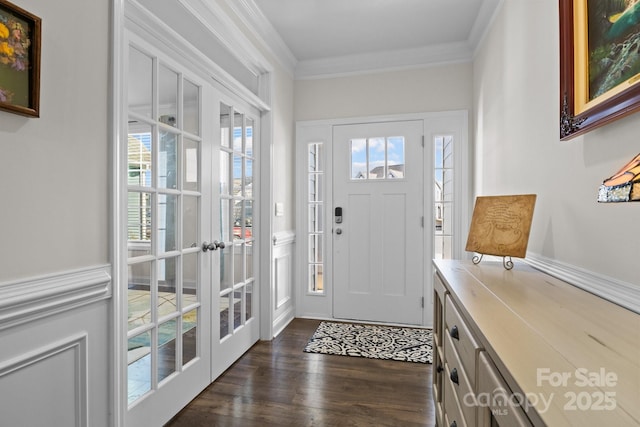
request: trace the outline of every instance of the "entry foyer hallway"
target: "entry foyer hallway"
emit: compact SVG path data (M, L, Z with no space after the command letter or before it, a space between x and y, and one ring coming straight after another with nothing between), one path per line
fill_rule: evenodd
M404 362L367 359L358 357L338 356L304 353L303 349L321 321L295 318L284 331L270 342L261 341L256 344L172 420L167 427L228 426L248 427L257 426L301 427L306 426L330 427L359 426L433 426L435 421L431 390L432 365Z

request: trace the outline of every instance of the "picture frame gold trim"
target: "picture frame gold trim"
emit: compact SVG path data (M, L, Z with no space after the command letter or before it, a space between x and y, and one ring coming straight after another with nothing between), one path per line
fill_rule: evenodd
M586 133L594 129L633 113L640 109L640 73L636 74L599 95L589 100L589 14L587 0L559 0L560 42L560 140L567 140Z
M12 23L7 26L3 22L0 44L0 53L5 55L0 57L0 66L4 68L2 72L27 73L26 82L17 84L11 79L5 77L5 87L0 87L3 91L0 98L0 109L9 112L29 117L40 117L40 68L41 46L41 18L5 0L0 0L0 16L7 19ZM6 96L13 90L25 93L18 101L14 102L11 96ZM16 66L15 61L19 52L20 65ZM26 35L26 40L20 37ZM2 82L0 78L0 86L2 86Z

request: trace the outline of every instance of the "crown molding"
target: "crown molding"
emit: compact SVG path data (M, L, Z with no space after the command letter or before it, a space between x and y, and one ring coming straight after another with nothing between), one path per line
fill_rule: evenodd
M270 52L285 70L293 78L298 61L289 48L277 32L271 23L262 12L253 0L224 0L227 5L235 13L245 26L255 37L262 45L266 50Z
M425 67L472 61L477 50L486 36L491 25L502 7L504 0L484 0L477 18L469 34L467 41L393 51L369 53L300 61L296 58L272 25L253 0L222 0L227 4L266 50L272 54L290 76L297 80L327 78Z
M477 18L471 31L468 39L473 51L473 55L474 57L483 43L502 8L505 2L504 0L485 0L482 5Z
M270 71L269 62L251 43L243 34L236 25L220 6L213 2L209 2L201 0L178 0L178 2L192 14L195 19L196 19L222 43L228 51L232 53L237 59L257 76Z
M214 80L246 102L262 111L270 111L270 105L258 95L241 83L212 59L183 37L176 31L168 26L159 18L135 0L125 0L125 12L124 27L143 39L151 40L159 46L164 45L187 61L206 78L213 77Z
M468 43L464 42L457 42L409 49L344 56L314 60L302 61L298 62L295 75L296 80L336 77L376 72L393 71L471 61L473 52Z

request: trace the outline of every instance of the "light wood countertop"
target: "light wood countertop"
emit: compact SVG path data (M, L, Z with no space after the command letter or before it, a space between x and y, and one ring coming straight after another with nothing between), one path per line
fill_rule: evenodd
M536 411L533 421L551 426L640 426L640 315L538 271L518 261L512 271L505 270L501 263L482 262L478 266L466 261L434 260L437 272L453 293L452 297L511 388L527 396L528 402Z

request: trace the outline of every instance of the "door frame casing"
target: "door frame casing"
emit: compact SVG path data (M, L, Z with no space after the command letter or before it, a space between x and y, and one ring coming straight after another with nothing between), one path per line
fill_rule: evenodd
M424 282L423 293L425 301L423 316L423 326L431 328L433 313L433 283L432 279L433 269L431 261L434 252L431 232L434 228L431 203L433 199L433 151L428 148L433 135L452 134L457 142L454 154L454 202L456 207L454 218L453 256L458 259L468 257L464 250L469 221L472 196L471 191L471 182L468 113L467 109L449 111L334 119L303 121L296 122L296 235L297 257L296 274L298 286L296 290L296 317L333 320L333 284L331 274L333 267L332 259L333 245L331 235L333 173L333 126L421 120L423 124L425 147L423 151L425 196L423 210L425 214L424 231L425 250L424 255ZM325 208L324 275L325 292L321 294L309 293L308 288L308 248L307 211L308 189L307 164L308 160L307 145L321 141L324 145L323 159L325 167L324 196Z

